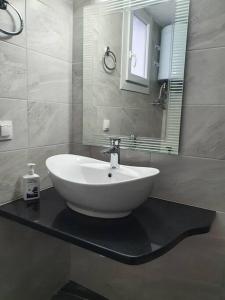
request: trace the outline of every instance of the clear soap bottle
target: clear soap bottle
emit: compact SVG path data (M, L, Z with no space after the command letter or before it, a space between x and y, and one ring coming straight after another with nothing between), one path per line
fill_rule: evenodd
M27 164L28 168L28 174L24 175L23 178L23 197L25 201L34 200L36 200L40 198L40 176L36 174L35 175L34 168L36 165L32 163L28 163L30 164Z

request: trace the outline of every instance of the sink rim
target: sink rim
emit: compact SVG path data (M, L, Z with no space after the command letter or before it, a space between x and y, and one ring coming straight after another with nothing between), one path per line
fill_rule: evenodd
M148 167L130 166L124 165L120 165L120 167L122 167L122 170L126 170L136 171L141 170L152 171L151 175L150 173L143 175L139 177L129 178L121 181L115 182L97 182L99 183L91 182L82 182L66 178L55 173L49 165L51 160L58 158L63 157L83 158L93 163L93 165L96 163L101 164L108 167L108 170L112 173L119 172L121 169L110 169L110 163L100 160L84 156L79 155L67 154L60 154L58 155L54 155L48 158L47 158L45 163L48 170L51 174L60 179L73 184L77 184L85 186L100 186L98 187L105 186L103 187L108 186L120 185L134 182L147 179L148 178L152 178L158 175L161 172L156 168ZM81 166L88 162L81 162L77 161L77 164ZM96 166L96 170L97 172L97 168Z

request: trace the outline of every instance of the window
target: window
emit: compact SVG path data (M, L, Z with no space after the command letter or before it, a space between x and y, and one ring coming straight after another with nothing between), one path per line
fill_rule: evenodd
M124 13L123 32L123 38L122 69L122 74L121 79L123 79L123 84L121 80L121 88L144 93L149 93L150 77L151 56L150 55L150 26L151 20L150 16L146 13L144 9L141 9L136 11L126 12Z

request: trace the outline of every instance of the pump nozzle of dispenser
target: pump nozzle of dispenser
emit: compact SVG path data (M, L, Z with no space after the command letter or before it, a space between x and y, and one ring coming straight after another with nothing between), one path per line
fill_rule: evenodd
M34 175L35 174L34 169L36 165L37 164L31 163L29 163L27 164L28 168L28 174L30 175Z

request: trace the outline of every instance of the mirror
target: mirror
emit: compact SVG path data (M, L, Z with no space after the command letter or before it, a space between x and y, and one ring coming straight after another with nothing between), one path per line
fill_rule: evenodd
M90 145L108 146L110 136L121 137L121 146L125 148L176 154L179 150L180 127L186 47L189 7L189 0L105 0L84 8L83 57L83 144Z

